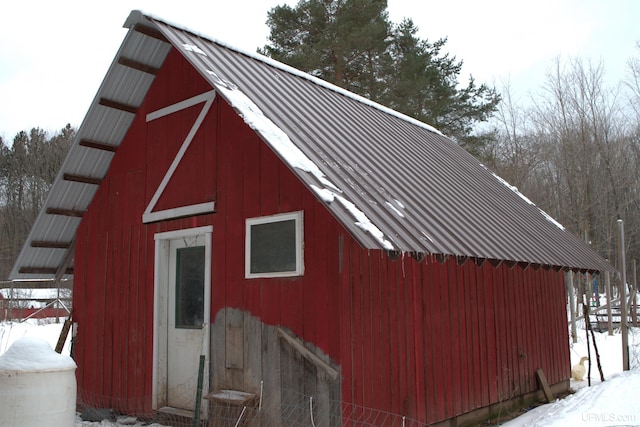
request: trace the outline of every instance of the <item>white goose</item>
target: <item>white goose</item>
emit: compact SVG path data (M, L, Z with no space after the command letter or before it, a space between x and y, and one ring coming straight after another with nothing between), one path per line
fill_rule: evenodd
M589 360L589 358L587 357L582 357L579 363L573 366L571 372L572 378L577 381L583 381L584 376L586 371L586 369L584 365L584 362Z

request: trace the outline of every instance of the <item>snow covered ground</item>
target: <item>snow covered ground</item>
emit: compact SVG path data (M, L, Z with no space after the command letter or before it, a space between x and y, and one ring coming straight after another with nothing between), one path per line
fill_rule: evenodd
M640 406L637 402L637 393L640 389L640 329L631 328L629 340L629 351L632 370L627 372L622 371L622 352L621 335L617 333L610 337L606 332L595 334L605 380L601 382L595 360L595 352L592 344L591 351L593 363L591 370L591 388L586 379L581 382L571 380L571 386L576 392L563 399L536 408L502 425L507 427L544 426L567 426L571 425L592 426L640 426ZM18 339L26 336L44 339L54 348L58 340L62 325L40 320L31 320L24 323L0 323L0 356ZM572 364L578 363L581 357L587 355L587 342L584 329L579 329L578 343L570 343ZM83 421L78 417L75 427L91 427L96 426L107 427L127 425L142 426L133 419L121 419L121 423ZM61 353L69 355L70 342L68 338Z
M640 389L640 328L630 328L629 337L630 371L624 372L622 368L622 342L620 333L616 332L612 337L607 332L595 334L605 382L601 382L599 372L596 364L595 351L591 344L592 365L591 370L591 387L588 387L587 378L580 382L571 380L571 387L576 393L549 404L540 406L502 425L506 427L586 426L640 426L640 406L637 402L637 393ZM570 341L572 366L578 363L582 356L587 356L587 342L584 329L578 329L578 343L574 344Z
M29 319L23 323L13 322L0 322L0 355L4 354L9 347L17 340L23 337L33 337L40 338L48 342L55 349L61 331L63 319L59 323L55 323L55 319ZM70 355L70 339L68 337L63 348L62 354Z

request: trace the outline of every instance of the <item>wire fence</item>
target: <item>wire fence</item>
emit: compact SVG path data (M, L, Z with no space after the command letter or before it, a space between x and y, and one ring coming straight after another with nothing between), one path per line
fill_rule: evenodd
M210 407L212 425L221 427L245 425L250 426L311 426L315 427L344 426L388 426L392 427L411 426L424 426L425 424L400 415L348 403L336 401L324 401L293 391L282 391L281 396L281 404L278 408L265 399L262 406L249 406L237 407L216 403Z
M636 326L629 326L628 328L629 360L631 369L635 369L640 368L640 327ZM606 328L599 327L597 317L594 315L590 315L591 328L596 332L600 334L606 334ZM586 333L586 323L584 317L576 322L579 332L579 339L583 339ZM613 329L614 335L621 335L620 325L618 324ZM570 342L570 349L573 351L575 344ZM569 328L569 336L571 336L571 331Z
M126 417L128 423L132 423L131 418L135 418L136 425L146 425L174 427L190 427L198 425L200 427L237 427L244 426L277 427L283 426L290 427L306 426L317 427L350 426L355 427L410 427L425 426L425 423L408 417L341 401L328 400L290 390L281 390L278 396L272 397L255 395L255 398L242 401L233 399L221 400L209 399L205 401L207 415L202 417L199 423L195 421L193 414L174 412L165 410L134 414L120 414L117 410L110 408L100 408L97 402L104 402L104 398L99 399L87 393L80 392L78 395L81 418L87 422L106 421L116 422ZM118 408L118 401L111 399L113 406Z

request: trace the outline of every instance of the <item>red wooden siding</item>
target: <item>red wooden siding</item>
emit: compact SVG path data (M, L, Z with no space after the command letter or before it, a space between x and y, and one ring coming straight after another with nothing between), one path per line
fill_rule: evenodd
M565 301L563 275L553 271L513 268L502 265L496 268L487 263L479 267L469 261L460 267L453 258L443 263L427 259L420 265L409 257L394 262L376 253L368 254L352 241L347 256L355 273L350 276L351 299L341 303L350 309L350 320L343 323L341 340L344 344L340 360L353 360L353 378L343 378L343 400L413 417L428 423L435 422L522 394L536 390L535 369L543 368L550 383L557 383L568 379L569 355L566 333ZM383 272L374 277L369 272ZM383 277L391 278L391 283L384 281Z
M281 325L328 354L341 368L343 401L404 415L430 424L537 388L533 372L542 367L551 384L568 379L569 358L562 272L470 264L458 265L453 258L441 264L428 258L419 263L408 256L392 262L383 252L362 249L279 159L219 96L159 202L157 209L215 200L216 213L143 225L142 214L166 172L201 106L193 106L167 121L146 124L145 114L210 90L202 78L174 50L166 60L78 230L75 263L74 316L79 326L75 349L79 390L85 402L137 413L150 411L152 395L154 233L207 225L213 225L212 248L211 319L225 306L245 310L271 325ZM298 279L244 279L244 238L246 218L300 210L304 211L304 276Z

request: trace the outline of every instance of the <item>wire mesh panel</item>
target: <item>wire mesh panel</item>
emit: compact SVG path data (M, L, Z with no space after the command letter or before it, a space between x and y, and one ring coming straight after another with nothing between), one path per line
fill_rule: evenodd
M270 403L268 396L257 396L241 405L222 399L208 399L208 420L200 420L199 427L238 427L242 426L261 427L309 427L332 427L339 426L362 427L411 427L424 426L424 423L400 415L339 401L323 401L313 396L302 394L294 390L282 390L279 406ZM124 404L116 399L108 399L91 396L86 393L79 393L79 406L82 419L89 421L109 420L114 422L123 417L135 418L138 425L152 425L156 427L193 427L193 418L188 414L156 411L133 414L121 414L115 409L107 408L97 402L110 401L114 408Z

